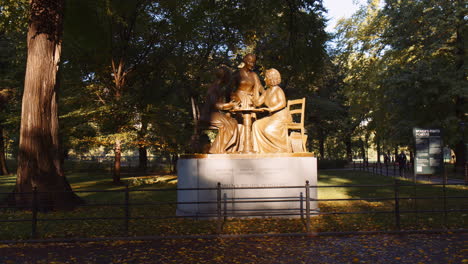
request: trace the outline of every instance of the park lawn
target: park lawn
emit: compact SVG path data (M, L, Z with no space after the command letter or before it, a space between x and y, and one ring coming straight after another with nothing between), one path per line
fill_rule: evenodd
M465 173L464 169L455 169L454 164L449 163L445 163L445 172L447 176L447 178L452 179L456 179L465 180Z
M313 217L311 221L313 230L318 232L339 231L355 231L396 230L395 214L390 212L394 209L394 179L390 177L380 176L365 172L357 171L336 170L320 172L319 178L318 199L360 199L351 201L319 201L319 208L322 213L339 212L379 211L373 214L362 214L322 215ZM45 219L76 218L74 220L38 221L38 235L42 238L78 237L98 237L127 235L124 219L84 220L79 218L94 217L123 218L126 214L122 205L125 201L124 186L116 186L112 184L110 175L102 173L71 173L66 176L77 194L86 200L86 205L69 212L59 212L39 213L38 218ZM130 220L128 234L132 236L163 235L216 234L216 221L174 218L177 200L175 175L159 175L136 177L123 175L122 180L130 185L130 208L129 212L131 217L149 218ZM436 210L444 208L444 198L426 200L424 199L401 200L400 204L402 229L466 228L467 224L467 216L465 212L448 213L446 217L441 213L404 213L405 210ZM305 232L304 224L301 219L267 218L243 219L227 219L223 227L223 233L228 234ZM30 237L31 229L31 221L4 223L0 224L0 239L26 239ZM399 191L400 198L412 196L422 197L443 195L444 190L443 186L400 186ZM31 211L4 210L0 214L0 219L18 219L31 220ZM13 188L15 181L14 176L0 176L0 193L7 193ZM445 190L448 196L467 196L468 190L465 186L447 186ZM445 203L448 209L463 208L466 199L448 199ZM381 187L365 187L361 185L385 185ZM374 200L373 198L388 198L383 201ZM337 185L348 185L345 187L332 187ZM107 192L91 192L95 190L102 190ZM411 183L403 180L402 185ZM154 203L151 205L145 205L141 203ZM389 213L377 213L385 210Z

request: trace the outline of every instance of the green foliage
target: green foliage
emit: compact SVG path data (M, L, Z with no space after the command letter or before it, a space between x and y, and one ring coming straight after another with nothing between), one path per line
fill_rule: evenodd
M26 57L27 52L26 47L26 39L28 16L28 9L29 5L27 0L4 0L0 6L0 126L3 130L3 135L5 143L5 151L16 156L18 146L19 138L20 111L21 107L20 101L25 73Z
M321 1L293 1L288 5L282 1L260 1L253 4L248 1L235 2L229 1L168 1L156 2L144 0L136 1L110 1L72 0L67 2L64 30L63 67L62 76L64 89L62 97L62 128L66 148L82 152L102 144L109 145L117 138L123 141L125 148L144 147L154 151L187 152L193 124L190 98L194 98L199 105L203 102L206 86L213 77L212 70L222 63L233 68L245 52L254 52L258 54L261 68L276 67L283 73L284 87L291 87L291 96L304 96L314 89L311 85L318 77L324 53L323 47L327 37L324 31Z
M412 127L430 127L441 128L444 132L444 142L453 149L463 138L460 123L466 123L466 96L468 92L466 82L464 43L466 32L466 26L461 15L466 8L460 1L400 1L386 0L383 8L379 8L379 1L370 1L350 18L339 22L336 38L335 64L339 67L344 82L343 91L348 107L348 114L344 123L348 123L355 136L354 140L363 140L365 145L370 138L386 151L401 146L413 148ZM458 153L457 156L462 158L464 154Z
M467 109L464 103L468 90L466 75L466 69L462 66L467 57L461 51L465 47L463 34L466 34L466 26L460 14L466 9L460 1L408 1L402 2L388 1L381 14L388 17L389 25L383 35L383 39L391 48L386 54L388 66L383 76L382 82L390 91L391 100L387 100L387 106L395 110L396 125L408 127L401 136L407 140L411 137L411 127L438 127L443 129L445 142L452 147L463 137L458 124L466 120L465 114Z

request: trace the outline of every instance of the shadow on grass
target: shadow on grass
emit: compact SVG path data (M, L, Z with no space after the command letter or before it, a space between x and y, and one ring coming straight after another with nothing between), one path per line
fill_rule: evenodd
M38 221L38 234L42 238L116 236L123 235L137 236L162 235L216 234L217 221L213 220L184 219L175 217L177 194L174 189L177 185L160 182L130 187L129 211L125 210L124 204L125 198L124 187L112 185L110 176L101 174L75 173L67 176L77 194L86 200L87 204L71 212L61 212L39 213L39 219L56 219L52 221ZM323 215L312 217L312 229L319 232L334 231L359 231L396 230L396 220L394 211L394 190L392 186L378 187L359 187L354 185L394 184L394 179L368 173L348 171L327 171L319 175L319 186L351 185L345 188L339 187L319 188L318 194L320 199L352 198L369 198L354 201L324 201L319 203L321 213L376 211L376 213L367 214ZM227 218L223 226L223 234L274 233L283 233L306 232L302 219L290 219L265 217L249 219ZM465 213L450 213L445 216L440 213L420 213L412 214L403 212L399 215L402 229L461 228L467 228L467 218ZM1 223L0 230L0 239L24 239L30 237L31 222L18 222L16 223ZM429 200L405 200L400 201L401 210L427 210L437 208L444 204L443 199ZM31 212L25 211L1 210L0 219L31 219ZM436 186L424 186L416 190L417 196L439 195L442 187ZM414 187L401 187L400 197L414 195ZM464 203L456 200L458 203L445 201L448 208L463 208ZM128 234L125 229L126 224L125 217L127 212L130 217L138 218L130 220ZM466 195L466 188L453 189L458 196ZM0 186L14 186L14 180L2 181ZM83 220L89 217L106 217L110 219ZM94 193L90 190L120 191ZM390 200L378 201L370 198L382 198L383 196ZM97 203L114 205L105 205L93 206ZM75 220L59 220L71 217ZM122 180L133 180L133 176ZM389 213L377 213L385 210ZM453 195L450 190L447 194ZM160 189L155 191L148 189Z

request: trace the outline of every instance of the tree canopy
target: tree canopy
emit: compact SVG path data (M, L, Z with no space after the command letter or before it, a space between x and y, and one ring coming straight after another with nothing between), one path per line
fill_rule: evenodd
M370 0L351 17L340 21L333 36L325 31L326 13L321 0L254 1L206 0L157 1L147 0L68 0L64 9L62 57L58 77L60 88L58 92L61 143L63 153L83 154L103 146L105 153L116 154L114 173L118 172L120 151L133 151L139 155L142 169L148 152L158 155L165 153L177 154L191 151L189 143L194 123L192 116L191 99L200 104L216 67L223 65L234 71L246 53L257 54L257 72L262 77L265 70L274 67L281 72L283 81L281 85L289 99L307 97L307 125L310 150L327 159L349 159L363 155L363 147L374 144L380 154L401 147L413 150L412 127L435 127L444 129L444 144L455 150L458 165L464 164L466 152L466 98L468 93L466 71L466 6L462 0L428 1ZM20 100L23 90L27 49L26 42L29 8L28 1L5 0L0 7L0 130L5 143L0 144L0 152L16 155L19 134ZM119 181L117 173L113 180Z

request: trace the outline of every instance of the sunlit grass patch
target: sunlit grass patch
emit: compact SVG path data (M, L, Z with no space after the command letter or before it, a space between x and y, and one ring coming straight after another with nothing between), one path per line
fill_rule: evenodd
M72 173L68 177L73 189L86 201L86 205L72 211L58 212L38 213L37 235L41 238L124 236L155 236L217 234L217 218L205 219L193 219L176 217L177 202L176 181L175 175L147 175L139 177L123 176L122 181L129 183L129 210L125 211L125 186L114 186L109 175L98 173ZM311 229L316 232L396 230L395 197L394 178L379 176L364 172L350 171L327 171L319 175L318 192L320 215L311 217ZM400 212L400 225L403 230L419 229L466 228L468 216L462 212L450 212L446 214L433 212L428 213L423 211L464 208L466 199L443 199L444 192L447 196L466 196L468 189L464 186L446 186L412 186L410 181L400 180L398 189ZM287 233L305 232L305 220L298 217L293 219L269 217L257 218L228 218L223 224L222 234ZM31 237L31 222L0 223L0 239L26 239ZM0 219L32 219L31 211L4 210L0 210ZM11 191L14 185L14 176L0 177L0 190ZM411 196L416 197L438 196L430 199L404 199ZM85 220L82 218L100 218L103 217L117 219ZM128 221L128 231L125 215L136 218ZM75 220L65 220L43 221L44 220L72 218ZM334 201L329 199L355 199L346 201ZM369 212L365 214L352 214L357 212ZM413 210L419 213L407 213ZM368 188L362 185L373 185ZM346 185L341 188L336 185ZM332 214L337 212L346 214Z

